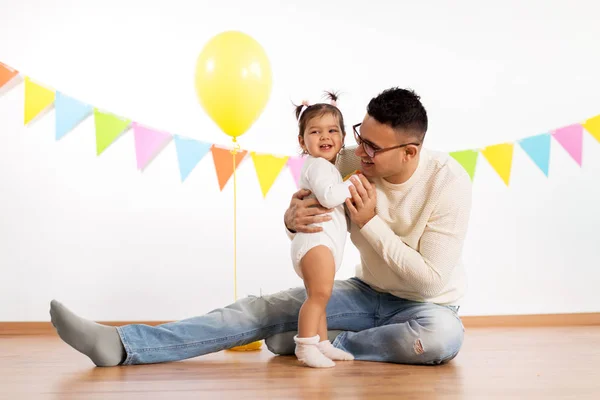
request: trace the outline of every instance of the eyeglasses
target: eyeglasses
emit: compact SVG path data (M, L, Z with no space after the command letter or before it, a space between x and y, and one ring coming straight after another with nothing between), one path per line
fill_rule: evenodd
M413 142L399 145L386 148L379 148L375 145L363 139L358 132L358 128L360 127L361 123L353 125L353 129L355 138L357 145L362 145L364 150L370 158L374 158L376 154L377 154L391 150L400 148L405 147L411 145L418 146L421 144Z

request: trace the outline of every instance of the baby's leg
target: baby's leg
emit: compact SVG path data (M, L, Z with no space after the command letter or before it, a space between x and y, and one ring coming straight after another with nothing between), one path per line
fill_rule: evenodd
M323 313L319 328L319 335L322 341L318 345L320 351L327 357L332 360L345 361L354 360L354 356L351 354L340 349L334 347L328 339L328 335L326 313Z
M300 310L298 325L298 334L295 339L296 343L296 355L300 361L311 367L333 367L335 363L322 354L318 346L319 341L319 334L323 334L326 339L326 325L323 333L322 320L325 316L325 310L331 294L335 273L335 262L330 249L325 246L317 246L307 252L300 262L302 274L307 292L307 298Z
M325 310L331 294L334 282L335 268L335 263L330 249L324 246L317 246L307 252L301 261L301 268L305 286L307 291L307 298L300 310L299 321L299 337L311 337L321 333L326 337L326 322L324 332L319 332L322 327L322 320L325 316Z

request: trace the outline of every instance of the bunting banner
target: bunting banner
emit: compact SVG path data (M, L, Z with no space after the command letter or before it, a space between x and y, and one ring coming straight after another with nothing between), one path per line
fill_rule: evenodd
M289 157L286 156L280 157L268 154L258 154L254 152L251 155L262 192L264 198L284 167Z
M514 145L511 143L505 143L489 146L481 150L482 155L487 159L490 164L507 186L509 185L512 163L513 151Z
M600 115L598 115L594 117L587 120L583 125L586 130L599 142L600 142Z
M233 174L233 155L230 149L220 147L213 145L211 149L212 154L220 190L222 191ZM236 154L235 163L236 169L238 168L248 152L245 150L241 150Z
M209 143L187 138L175 134L174 138L176 149L181 179L183 183L192 171L210 150L212 145Z
M552 135L578 164L580 167L582 164L582 156L583 134L583 126L579 124L575 124L555 130Z
M288 160L287 165L290 170L291 173L297 188L299 188L299 182L300 176L304 163L307 159L305 157L301 157L297 156L299 157L290 157Z
M29 77L25 77L24 115L24 124L27 125L39 115L50 107L54 103L55 97L55 92L52 90L40 84L33 82Z
M72 130L93 112L93 107L87 104L66 95L57 91L55 99L55 132L56 140L60 139Z
M96 141L96 153L99 157L121 136L133 130L137 170L143 171L166 147L173 139L175 146L181 183L186 180L207 154L211 153L220 191L225 188L233 174L233 154L230 149L206 142L159 130L99 108L35 81L28 76L24 76L24 125L28 126L54 107L55 115L55 137L57 141L67 135L85 120L93 115ZM513 168L514 147L518 144L531 161L531 166L541 171L545 176L549 176L552 141L558 143L564 152L579 166L583 165L583 141L585 131L600 144L600 114L583 121L571 124L544 133L540 133L508 143L491 144L482 148L457 150L449 153L465 170L474 182L478 163L483 160L489 164L504 184L509 186ZM237 152L234 161L237 169L250 154L262 196L267 196L283 170L287 168L297 188L305 157L261 153L242 149ZM0 62L0 94L20 84L17 78L22 76L19 71Z
M158 131L145 127L138 123L134 122L132 126L133 126L135 146L137 165L138 170L143 170L150 162L168 143L173 138L169 133Z
M14 78L19 75L18 71L2 63L0 63L0 89L2 88L10 82Z
M113 114L94 109L94 117L96 133L96 143L97 155L99 155L107 149L122 133L129 128L131 121Z
M462 151L452 152L449 154L458 161L470 176L471 180L473 180L478 157L479 153L473 150L466 150Z
M551 134L542 134L523 139L519 141L519 144L531 159L541 170L547 177L549 173L549 167L551 144Z

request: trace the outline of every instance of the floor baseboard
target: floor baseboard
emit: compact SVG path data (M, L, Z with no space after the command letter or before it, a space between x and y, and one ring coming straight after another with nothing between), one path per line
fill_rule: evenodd
M568 314L546 314L524 315L503 315L481 316L467 316L461 317L465 328L520 327L546 327L569 326L593 326L600 325L600 313L572 313ZM54 334L55 331L50 322L4 322L0 321L0 336L5 335L43 335ZM118 326L130 324L145 324L153 326L173 321L99 321L99 323L112 326Z

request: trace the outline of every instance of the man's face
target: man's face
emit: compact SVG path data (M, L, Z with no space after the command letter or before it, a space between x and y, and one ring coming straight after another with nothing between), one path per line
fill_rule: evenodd
M372 158L365 150L365 146L375 150L385 149L410 143L414 140L408 133L404 133L394 129L390 126L379 122L367 114L362 123L357 129L363 144L358 146L355 152L356 155L361 158L361 171L366 177L375 178L388 178L400 175L404 173L408 161L415 155L417 150L416 146L411 146L401 147L381 152L376 152Z

